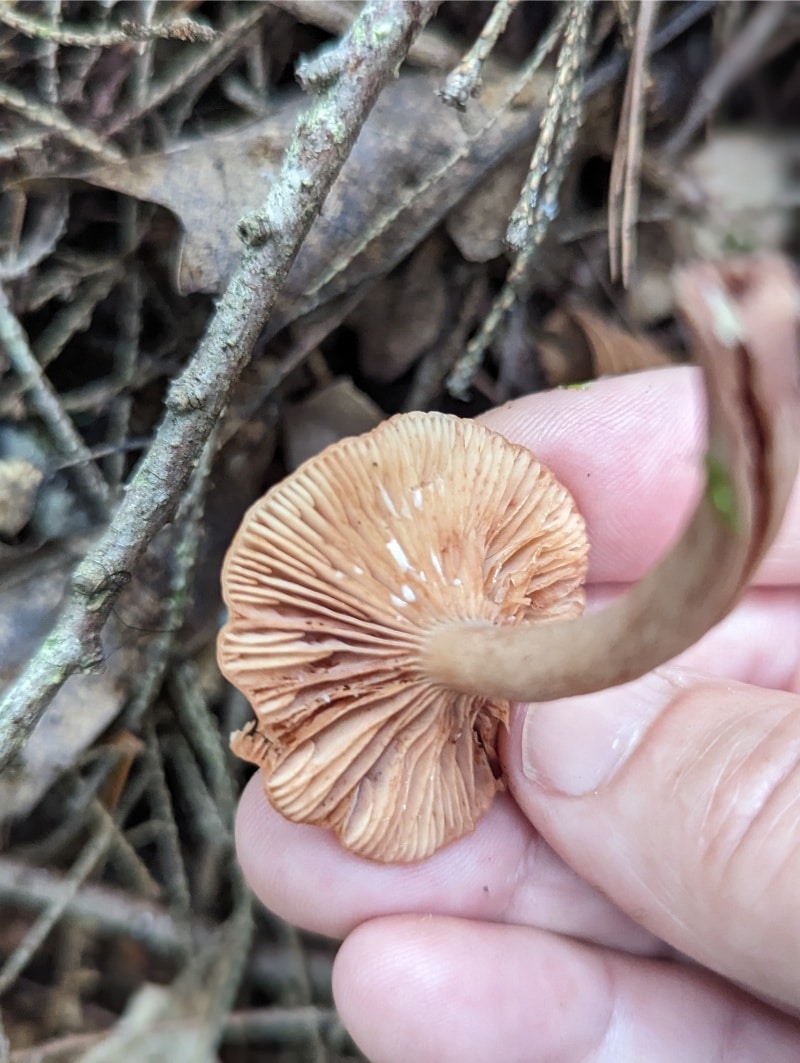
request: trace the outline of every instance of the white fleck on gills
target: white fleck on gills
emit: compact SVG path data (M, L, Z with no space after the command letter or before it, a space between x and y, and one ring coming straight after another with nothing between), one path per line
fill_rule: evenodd
M392 516L397 517L398 514L391 497L382 484L379 487L379 491L382 499L388 510Z
M396 539L392 539L386 543L387 550L403 572L411 568L410 563L402 547Z

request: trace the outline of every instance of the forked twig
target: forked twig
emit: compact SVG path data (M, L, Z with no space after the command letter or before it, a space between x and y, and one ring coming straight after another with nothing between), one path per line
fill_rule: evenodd
M645 99L649 40L655 26L660 0L643 0L639 7L615 150L613 155L609 187L609 254L611 278L616 281L620 275L624 286L628 285L636 254L636 224L638 213L642 156L645 128Z

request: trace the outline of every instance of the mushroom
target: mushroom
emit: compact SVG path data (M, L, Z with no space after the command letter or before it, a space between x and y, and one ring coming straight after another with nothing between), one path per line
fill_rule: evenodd
M332 828L349 849L382 862L420 859L474 828L501 785L496 747L499 727L508 721L508 699L451 692L431 679L419 665L425 643L436 628L457 621L500 625L574 617L582 611L588 547L584 524L565 488L526 450L476 422L438 413L413 413L392 418L369 433L333 444L303 465L249 510L225 560L222 580L231 617L219 640L222 671L250 698L258 720L232 738L233 751L263 768L267 798L287 818Z
M535 701L597 690L635 678L687 648L734 606L777 531L795 478L800 448L800 392L798 388L800 293L792 268L779 256L760 256L720 265L689 266L677 276L677 299L706 382L709 427L705 490L680 541L643 580L602 611L581 616L587 551L583 522L564 488L528 453L475 423L439 414L402 414L360 438L344 440L312 459L249 510L226 558L222 585L231 616L218 641L221 669L251 700L257 719L232 738L233 751L262 767L267 797L287 818L332 828L347 848L378 861L418 860L474 828L500 784L496 740L511 700Z

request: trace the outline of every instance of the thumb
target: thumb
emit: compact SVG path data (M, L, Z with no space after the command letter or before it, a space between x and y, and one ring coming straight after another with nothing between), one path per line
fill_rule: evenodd
M789 1007L800 1007L800 829L800 697L666 668L628 685L584 697L520 708L513 719L506 766L510 787L519 805L555 850L581 874L641 924L700 963Z

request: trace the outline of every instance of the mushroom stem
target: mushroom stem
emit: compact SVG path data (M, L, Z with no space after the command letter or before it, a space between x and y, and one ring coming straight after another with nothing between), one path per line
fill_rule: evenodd
M708 439L705 490L692 518L676 546L639 582L608 608L573 620L494 627L478 623L446 624L432 632L422 652L424 669L438 682L460 692L527 701L539 701L592 692L634 679L685 650L728 613L740 597L780 526L797 470L800 451L800 390L798 386L800 289L791 266L779 256L761 256L719 265L704 263L682 269L677 278L677 302L688 329L694 357L703 370L708 402Z

